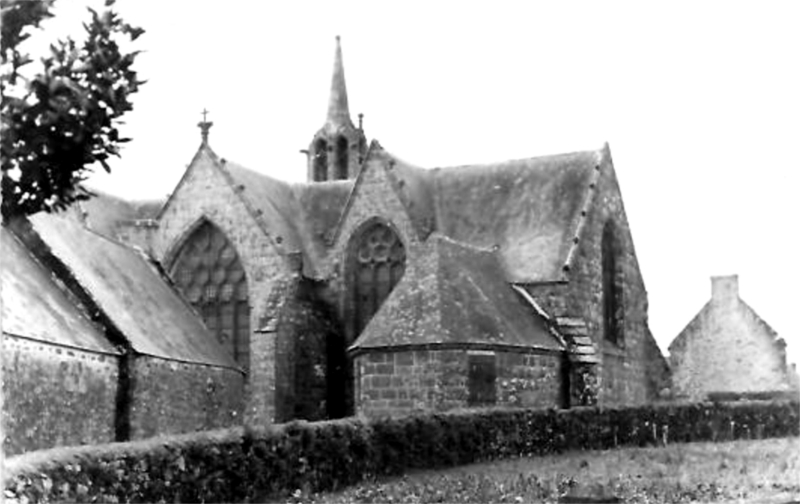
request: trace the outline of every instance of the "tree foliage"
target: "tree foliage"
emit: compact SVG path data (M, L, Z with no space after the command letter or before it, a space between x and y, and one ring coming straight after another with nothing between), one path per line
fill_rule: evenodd
M41 65L30 78L21 68L34 62L20 46L43 21L52 16L53 0L0 0L2 12L2 70L0 74L0 92L2 96L2 213L4 217L63 209L74 201L88 198L91 194L79 184L86 179L96 162L109 172L108 158L119 155L120 145L130 140L121 136L117 128L123 115L132 109L130 98L143 83L132 68L139 51L124 52L117 43L127 39L134 41L145 31L126 23L112 9L114 0L106 0L104 10L98 12L90 8L91 20L83 24L87 37L79 43L69 37L51 44L47 55L41 59Z

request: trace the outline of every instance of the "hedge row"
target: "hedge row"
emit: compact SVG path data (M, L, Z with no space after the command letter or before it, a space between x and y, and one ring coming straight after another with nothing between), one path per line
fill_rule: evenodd
M795 436L800 435L800 401L663 405L618 409L587 408L561 411L508 409L475 410L369 421L355 418L314 423L296 422L268 428L226 430L108 445L47 450L8 459L6 466L5 498L33 502L245 502L263 499L300 488L309 491L334 489L376 476L402 473L408 469L444 467L513 456L529 456L566 451L678 442Z

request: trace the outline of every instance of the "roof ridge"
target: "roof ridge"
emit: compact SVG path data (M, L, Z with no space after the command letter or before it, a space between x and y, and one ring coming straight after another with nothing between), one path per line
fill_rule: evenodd
M602 149L589 149L591 150L572 151L572 152L535 156L508 159L499 161L469 164L465 164L444 166L438 166L429 169L432 171L447 171L465 168L486 168L495 167L499 165L519 163L538 160L556 160L581 155L602 155Z

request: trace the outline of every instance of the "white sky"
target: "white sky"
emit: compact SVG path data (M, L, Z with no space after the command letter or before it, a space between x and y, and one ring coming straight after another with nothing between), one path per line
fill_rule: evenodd
M663 350L710 298L710 275L739 274L741 295L789 344L789 361L800 363L800 318L795 313L800 283L795 236L800 165L796 153L800 131L800 2L490 2L310 2L118 0L118 9L126 20L147 30L136 47L146 50L136 66L147 83L136 97L123 132L133 138L107 175L100 173L91 180L94 187L128 198L161 198L171 192L199 145L200 111L206 106L214 123L209 140L217 154L272 176L291 181L305 180L305 157L299 153L324 123L336 36L341 35L351 115L363 112L366 135L409 163L429 167L487 162L599 148L609 141L649 298L651 328ZM59 0L57 18L45 24L46 34L77 33L87 0Z

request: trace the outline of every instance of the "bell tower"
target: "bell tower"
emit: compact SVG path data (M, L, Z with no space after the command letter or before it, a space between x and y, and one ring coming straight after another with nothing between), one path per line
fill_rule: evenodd
M362 117L359 113L359 125L355 127L350 117L341 50L340 37L337 35L334 66L326 122L315 135L307 151L308 163L307 182L320 182L356 178L366 152L366 140L362 126Z

